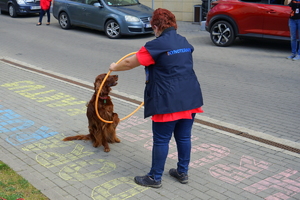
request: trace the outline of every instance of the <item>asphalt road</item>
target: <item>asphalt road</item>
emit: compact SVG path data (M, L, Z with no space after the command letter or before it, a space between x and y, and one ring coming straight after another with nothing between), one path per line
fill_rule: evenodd
M200 25L189 22L178 22L178 32L187 38L194 47L194 67L202 87L204 98L204 114L199 118L246 132L282 139L281 143L292 141L295 146L299 145L300 139L300 61L291 61L284 58L290 54L289 42L254 40L237 40L231 47L223 48L214 46L210 40L209 35L206 31L200 31ZM107 72L110 63L115 62L128 53L136 51L146 42L154 38L154 35L128 36L116 40L108 39L103 32L76 27L70 30L62 30L51 14L51 25L36 26L39 16L30 16L15 18L11 18L6 14L1 14L0 19L0 57L22 63L28 66L32 66L91 83L98 74ZM143 66L127 72L117 72L120 78L118 85L113 90L139 100L143 98L144 78Z

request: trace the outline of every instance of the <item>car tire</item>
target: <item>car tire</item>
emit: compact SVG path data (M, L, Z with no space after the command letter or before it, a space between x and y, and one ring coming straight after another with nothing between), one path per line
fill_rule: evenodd
M226 47L226 46L230 46L234 41L236 36L235 35L234 30L231 24L226 21L219 21L215 23L214 23L211 28L210 31L210 36L213 43L217 46Z
M114 20L109 20L105 25L105 34L111 39L116 39L121 37L121 29L119 24Z
M59 23L62 29L70 29L71 27L71 22L69 17L67 13L66 12L62 12L61 14L60 12L59 19Z
M9 15L13 18L15 18L17 15L16 10L13 4L9 4L8 11L9 11Z

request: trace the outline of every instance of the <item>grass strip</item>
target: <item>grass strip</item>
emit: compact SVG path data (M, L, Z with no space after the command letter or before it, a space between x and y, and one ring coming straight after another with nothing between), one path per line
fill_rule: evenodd
M25 179L13 170L6 164L1 161L0 162L0 200L4 200L2 199L9 200L49 200L49 198L48 198L38 190Z

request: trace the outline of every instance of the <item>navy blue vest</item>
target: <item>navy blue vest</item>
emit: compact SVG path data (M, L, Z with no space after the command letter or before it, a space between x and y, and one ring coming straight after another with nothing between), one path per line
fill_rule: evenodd
M176 33L175 29L172 27L167 29L157 38L146 43L145 48L149 51L156 64L145 67L146 75L146 85L144 93L145 108L144 115L145 118L156 114L164 114L189 110L201 107L203 104L201 89L195 73L193 69L193 62L192 53L194 49L192 45L189 44L186 38Z

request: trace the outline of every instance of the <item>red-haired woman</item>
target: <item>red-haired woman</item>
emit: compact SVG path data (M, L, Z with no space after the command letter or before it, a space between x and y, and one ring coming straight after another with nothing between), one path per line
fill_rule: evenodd
M192 55L194 48L187 40L176 32L177 26L175 16L168 10L159 8L154 11L151 22L152 27L157 38L148 42L134 55L123 60L119 64L113 63L110 66L110 70L117 71L129 70L141 65L145 66L146 76L146 83L144 95L144 118L152 116L153 145L152 154L152 165L149 173L144 176L136 176L134 179L137 184L144 186L157 188L161 187L162 176L169 148L169 143L173 133L177 145L178 157L177 167L169 170L169 174L174 177L181 183L186 184L188 181L188 168L190 160L191 148L191 132L195 114L203 112L201 108L203 101L200 86L193 68L193 59Z
M53 0L41 0L40 3L41 9L39 18L39 22L35 25L39 26L42 25L42 21L43 17L45 14L46 12L47 14L47 24L45 25L50 25L50 13L51 1Z

